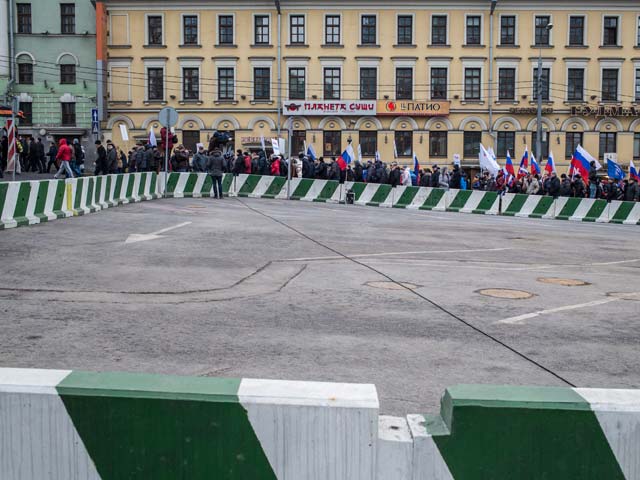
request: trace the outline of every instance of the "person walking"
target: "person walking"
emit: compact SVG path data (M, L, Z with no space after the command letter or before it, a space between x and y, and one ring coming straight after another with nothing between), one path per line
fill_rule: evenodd
M42 143L42 139L40 136L37 140L35 147L36 151L37 162L39 171L39 173L45 173L46 167L46 160L44 144Z
M73 141L73 148L74 156L71 163L71 168L74 173L74 175L78 176L82 176L82 173L80 167L84 162L84 153L79 141L76 137Z
M112 174L116 173L117 169L118 161L118 155L116 147L113 143L107 143L107 173Z
M56 161L58 150L54 142L51 142L48 152L47 151L48 162L46 166L45 170L47 174L50 173L51 166L54 166L54 170L58 168Z
M94 171L94 175L106 174L108 173L107 162L107 152L105 148L100 140L95 141L97 157Z
M72 150L67 144L66 139L62 138L59 142L59 146L57 155L56 160L60 162L60 167L58 171L54 176L54 179L58 179L58 176L65 171L68 178L74 178L72 171L70 167L70 162L72 158Z
M208 173L211 177L213 182L213 197L219 199L223 199L222 181L224 170L224 159L219 149L215 149L212 156L206 157L207 162L206 167Z

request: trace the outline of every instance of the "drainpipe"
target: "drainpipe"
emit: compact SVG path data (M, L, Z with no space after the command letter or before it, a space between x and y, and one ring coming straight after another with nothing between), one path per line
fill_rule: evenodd
M493 69L494 57L493 53L494 43L493 39L494 33L494 12L496 8L498 0L491 0L490 15L489 56L489 90L488 94L489 110L489 132L491 139L492 147L495 151L496 147L493 129L493 99L494 77L494 67Z
M281 32L281 13L280 0L275 0L275 5L277 12L277 65L278 99L277 126L278 140L281 136L281 118L283 105L282 102L282 67L281 69L282 57Z
M9 41L9 73L8 92L11 90L12 86L16 81L16 75L15 52L14 11L14 4L13 0L8 0L9 8L8 21L9 29L9 33L8 37Z

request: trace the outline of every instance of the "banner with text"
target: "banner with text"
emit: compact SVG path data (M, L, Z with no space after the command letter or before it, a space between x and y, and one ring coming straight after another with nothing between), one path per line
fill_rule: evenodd
M397 101L378 101L377 110L377 115L400 116L445 116L450 114L450 102L446 101L419 101L399 100Z
M328 115L351 116L372 116L376 115L376 101L284 101L283 114L291 116L323 116Z

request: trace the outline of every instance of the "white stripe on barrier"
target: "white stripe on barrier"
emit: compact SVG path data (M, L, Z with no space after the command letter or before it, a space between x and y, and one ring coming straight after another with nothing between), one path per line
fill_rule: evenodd
M250 198L261 198L266 192L276 177L262 176L252 193L248 195Z
M290 184L290 194L292 197L300 183L301 179L299 178L292 178ZM275 198L278 199L286 199L287 197L287 190L286 183L284 187Z
M594 199L582 199L579 204L578 207L574 213L569 219L571 221L582 221L592 207L596 200Z
M527 199L519 212L514 215L517 217L523 217L528 218L533 212L537 206L540 201L542 197L535 195L529 195Z
M14 217L15 209L17 202L19 187L19 182L9 182L8 184L4 206L0 218L0 222L1 220L5 228L12 228L17 227L17 223Z
M140 183L142 179L142 173L135 173L133 174L134 178L134 184L131 197L133 202L140 202L141 200L138 193L140 187Z
M423 415L408 415L407 419L414 442L413 455L413 480L454 480L450 471L431 435L427 433L425 426L426 421Z
M355 203L361 205L365 205L370 202L377 192L381 184L367 184L363 192L360 197Z
M380 416L378 423L379 428L377 446L377 480L413 480L413 439L406 419L401 417Z
M203 197L203 193L202 191L207 175L203 173L196 173L196 182L194 186L193 196L194 198L198 198Z
M28 220L30 225L40 223L40 219L35 215L35 211L40 183L39 181L30 181L30 193L26 211L25 215Z
M406 208L411 209L419 209L424 203L430 194L432 190L432 188L425 187L421 187L410 203Z
M318 198L323 189L328 182L328 180L314 180L311 187L305 196L300 200L306 201L313 202L314 199Z
M396 204L403 194L407 187L400 185L392 188L389 194L385 200L379 204L379 207L388 208L392 208Z
M47 217L49 221L57 219L57 215L53 211L55 202L55 198L57 190L57 187L59 180L47 180L48 184L47 193L47 197L46 199L44 213Z
M488 192L480 191L472 191L471 195L465 204L463 208L459 209L461 213L473 213L473 211L478 209L478 207L485 197ZM497 196L490 209L485 212L487 214L497 214L498 206L498 199Z
M184 198L185 194L185 189L189 176L189 174L182 173L178 173L178 180L175 187L173 194L173 198Z

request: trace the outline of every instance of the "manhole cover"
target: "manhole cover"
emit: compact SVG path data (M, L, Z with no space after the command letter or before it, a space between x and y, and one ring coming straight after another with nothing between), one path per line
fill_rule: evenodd
M550 277L546 278L545 277L541 278L538 278L537 281L543 283L558 285L563 286L583 286L590 285L590 283L581 280L573 279L556 278Z
M368 282L364 285L374 288L392 290L403 290L408 289L413 290L418 288L420 286L413 284L404 282L400 283L397 283L389 281L378 281L374 282Z
M496 298L511 299L526 299L533 298L534 294L525 291L509 289L492 288L490 289L483 289L476 292L482 295Z

